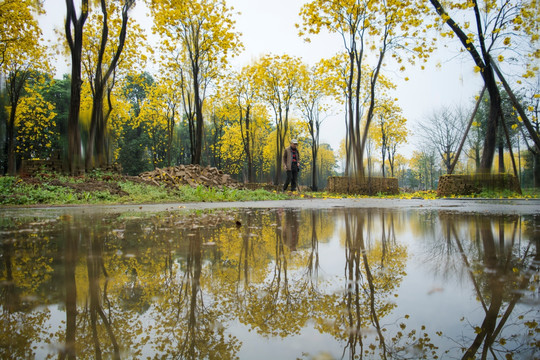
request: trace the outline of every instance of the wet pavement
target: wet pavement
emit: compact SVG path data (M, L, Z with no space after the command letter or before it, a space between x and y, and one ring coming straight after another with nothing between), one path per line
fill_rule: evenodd
M107 212L129 211L156 212L181 210L224 209L229 208L238 209L249 208L264 209L287 208L310 209L353 208L373 208L411 210L446 210L454 212L459 212L493 214L540 214L540 199L472 199L468 198L458 199L438 199L434 200L414 199L376 199L372 198L362 199L331 199L312 199L290 200L231 202L211 202L179 203L127 205L86 205L47 207L34 206L30 207L10 207L0 208L0 212L5 216L9 216L26 212L46 209L50 212L62 214L83 212L88 213L96 212L100 213Z

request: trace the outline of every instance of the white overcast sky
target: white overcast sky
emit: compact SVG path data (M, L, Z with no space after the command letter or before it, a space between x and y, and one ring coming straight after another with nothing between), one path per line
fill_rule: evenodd
M343 43L338 35L324 34L313 36L310 44L298 37L295 23L300 23L299 11L305 0L227 0L227 4L234 7L234 11L242 13L236 16L236 28L241 34L245 49L243 53L232 62L239 68L264 54L270 53L278 55L285 54L301 57L307 64L312 65L321 59L331 57L338 51L343 50ZM407 119L411 132L415 125L436 110L443 106L462 106L470 110L475 95L481 91L482 81L480 75L474 73L472 61L465 55L455 56L460 49L454 45L435 54L430 58L425 70L410 67L403 73L389 67L385 68L385 73L398 87L395 93ZM338 149L340 141L345 137L345 123L342 115L333 115L324 121L321 131L321 142L329 143L334 150ZM47 15L40 20L45 28L45 36L51 38L51 27L62 28L65 15L65 2L61 0L45 0ZM408 158L417 147L416 138L411 134L408 144L397 151ZM133 15L140 24L144 23L146 17L144 5L137 4ZM58 74L69 72L64 62L59 62ZM410 81L404 81L405 76Z

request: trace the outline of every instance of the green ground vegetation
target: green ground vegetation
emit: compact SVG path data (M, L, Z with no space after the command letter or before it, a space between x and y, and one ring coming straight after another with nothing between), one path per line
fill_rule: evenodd
M367 198L368 196L305 191L291 192L270 191L261 189L255 190L246 190L226 188L219 189L200 186L196 187L184 186L173 189L144 183L136 177L127 177L108 173L94 172L84 176L74 177L46 174L30 178L0 176L0 206L31 205L132 204L187 202L216 202L239 201L280 200L304 198ZM540 189L524 189L522 194L506 191L488 191L466 197L473 198L540 198ZM416 192L403 192L397 195L376 194L375 198L401 199L437 199L436 191L418 191Z
M60 176L39 176L31 179L26 178L5 176L0 178L0 205L48 205L91 204L133 204L156 203L189 202L242 201L275 200L289 199L297 195L287 193L266 191L261 189L252 191L248 190L225 188L220 189L201 186L196 187L184 186L173 189L162 186L151 185L129 177L120 177L116 175L95 173L87 176L74 177Z

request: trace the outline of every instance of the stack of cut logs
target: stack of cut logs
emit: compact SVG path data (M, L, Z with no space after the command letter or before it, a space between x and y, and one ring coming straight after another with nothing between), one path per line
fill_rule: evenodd
M221 188L225 187L238 189L243 188L242 184L231 178L231 176L214 167L203 167L199 165L177 165L179 166L169 167L161 169L157 168L152 171L141 173L139 176L145 181L158 186L163 185L173 188L186 185L194 187L201 186Z

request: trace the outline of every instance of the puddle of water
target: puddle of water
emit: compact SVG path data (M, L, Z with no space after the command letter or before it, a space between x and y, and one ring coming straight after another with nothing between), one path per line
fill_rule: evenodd
M531 359L540 357L539 315L540 221L539 217L462 214L439 211L402 211L383 209L340 209L306 210L287 209L189 212L94 214L13 217L0 220L0 358L47 358L51 357L108 358L264 359L419 358L469 358L473 357Z

